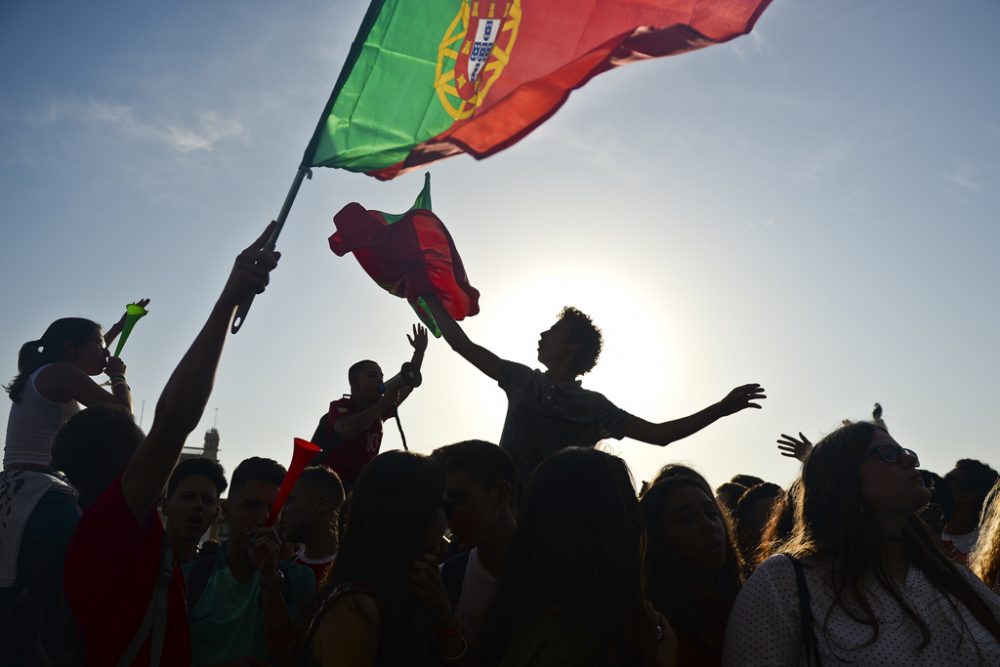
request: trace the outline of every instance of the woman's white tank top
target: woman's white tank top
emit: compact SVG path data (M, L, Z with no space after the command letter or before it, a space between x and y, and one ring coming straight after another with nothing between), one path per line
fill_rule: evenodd
M4 467L14 464L30 464L46 466L51 464L51 448L57 433L64 423L81 409L80 403L72 399L64 403L54 402L40 395L35 386L36 377L48 366L48 363L31 374L20 393L20 400L12 403L8 420L3 460Z

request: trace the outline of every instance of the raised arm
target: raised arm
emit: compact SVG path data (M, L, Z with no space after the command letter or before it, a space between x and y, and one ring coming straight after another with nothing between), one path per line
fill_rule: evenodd
M125 378L126 367L120 358L113 357L108 360L105 372L111 379L111 392L107 391L76 365L64 362L54 363L40 373L36 381L36 388L44 397L59 403L74 400L87 407L103 403L115 403L132 412L132 400L129 386Z
M265 248L266 241L273 227L272 222L260 237L237 257L230 275L206 322L168 381L157 404L154 419L147 436L132 455L122 478L123 495L132 513L141 523L156 502L178 458L186 438L199 422L211 393L215 373L230 324L237 307L247 296L263 292L269 280L269 273L276 265L280 255Z
M428 342L428 333L426 328L419 324L414 324L412 328L412 336L407 335L407 339L409 343L413 348L413 352L410 362L418 371L421 370L422 363ZM406 387L400 391L396 397L395 404L397 408L413 391L413 387Z
M752 402L766 398L763 388L758 384L748 384L734 389L720 401L686 417L661 423L652 423L631 415L625 422L625 436L655 445L664 446L694 434L721 418L748 408L761 408L759 404Z
M499 381L501 370L502 359L487 349L476 344L469 339L457 322L453 319L440 302L436 295L424 295L425 300L442 334L449 346L482 372L493 379Z

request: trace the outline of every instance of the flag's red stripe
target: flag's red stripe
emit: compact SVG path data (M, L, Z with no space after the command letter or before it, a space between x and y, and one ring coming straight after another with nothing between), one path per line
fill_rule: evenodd
M415 168L465 151L480 160L513 145L554 114L573 90L584 85L593 77L612 68L637 61L681 53L729 40L750 31L771 0L738 0L703 2L696 0L671 4L672 9L665 9L658 3L598 2L590 13L580 12L578 2L561 17L574 16L584 23L574 26L558 25L559 12L533 17L525 0L524 15L509 65L497 80L483 104L472 118L456 123L447 131L415 147L403 162L369 173L384 181ZM605 34L605 41L594 44L594 38ZM626 31L609 35L609 31L626 27ZM667 25L660 30L643 25Z

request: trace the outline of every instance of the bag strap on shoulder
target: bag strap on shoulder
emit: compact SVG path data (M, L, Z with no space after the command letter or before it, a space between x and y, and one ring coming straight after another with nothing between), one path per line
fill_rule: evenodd
M811 599L802 564L793 556L785 554L792 565L795 573L799 600L800 631L803 650L808 664L819 666L821 665L817 638L815 632L811 610Z

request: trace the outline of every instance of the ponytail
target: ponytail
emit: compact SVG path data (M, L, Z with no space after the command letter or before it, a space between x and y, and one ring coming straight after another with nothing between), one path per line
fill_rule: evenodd
M82 318L62 318L51 324L40 339L24 343L19 350L18 359L18 375L4 387L12 401L20 403L21 393L29 377L44 365L63 360L66 342L83 343L96 331L100 329L100 325L90 320Z

